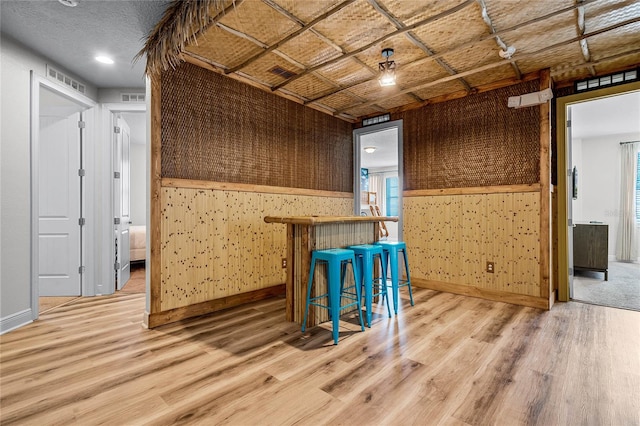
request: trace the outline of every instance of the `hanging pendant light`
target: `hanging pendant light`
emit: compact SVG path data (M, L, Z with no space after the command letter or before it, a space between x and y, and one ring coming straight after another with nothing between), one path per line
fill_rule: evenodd
M394 61L388 59L394 54L394 50L390 48L382 49L382 55L385 59L385 61L379 63L379 67L380 73L379 82L380 86L391 86L396 84L396 77L395 73L396 65Z

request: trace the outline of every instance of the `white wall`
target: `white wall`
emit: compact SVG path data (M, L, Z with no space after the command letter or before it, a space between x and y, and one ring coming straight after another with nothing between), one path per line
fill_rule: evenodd
M131 217L132 225L146 225L146 144L132 143L130 148L131 182Z
M574 163L578 165L579 176L578 185L578 203L574 202L577 207L574 212L574 221L578 222L599 221L609 224L609 255L614 257L615 251L620 210L620 182L621 178L620 161L620 142L625 141L640 140L640 133L627 133L574 140L574 155L578 146L581 158L574 156Z
M31 305L30 268L31 246L30 137L30 70L43 77L45 77L47 60L25 49L17 43L3 35L0 41L0 87L1 91L0 112L0 161L1 165L0 180L0 251L1 255L0 284L0 332L16 327L31 320ZM97 90L87 84L87 96L95 98ZM65 72L64 67L51 63L60 70Z

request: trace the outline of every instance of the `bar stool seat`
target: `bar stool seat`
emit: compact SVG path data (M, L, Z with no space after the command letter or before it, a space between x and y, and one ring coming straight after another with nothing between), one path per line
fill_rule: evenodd
M386 280L387 270L386 265L383 259L383 249L381 245L364 244L360 245L349 246L348 248L354 251L357 263L357 269L359 273L358 281L364 288L364 293L366 312L366 321L369 328L371 327L372 311L372 301L374 297L381 297L386 304L389 317L391 317L391 312L388 298ZM378 277L374 277L374 264L376 258L380 261L381 273Z
M377 241L375 245L379 245L383 248L384 262L385 265L389 264L392 284L392 291L394 306L394 311L397 316L398 308L399 288L408 286L411 304L414 307L414 303L412 295L412 289L410 279L408 260L407 256L406 245L404 242L387 241ZM399 277L398 262L399 252L403 252L403 258L405 267L406 279L400 279Z
M307 290L306 304L304 317L301 330L305 333L310 304L321 308L328 309L332 321L334 345L338 345L339 329L339 321L340 311L353 306L357 306L358 316L362 331L364 331L361 308L361 300L360 285L357 285L358 281L358 273L354 251L349 249L333 248L335 249L313 250L312 255ZM314 278L315 267L317 262L325 262L327 265L327 293L311 297ZM350 263L352 266L354 284L348 287L344 287L344 281L346 273L346 265ZM317 301L327 298L329 304L323 304ZM342 306L342 299L346 299L350 302ZM347 290L354 290L353 294ZM344 273L342 266L345 265Z

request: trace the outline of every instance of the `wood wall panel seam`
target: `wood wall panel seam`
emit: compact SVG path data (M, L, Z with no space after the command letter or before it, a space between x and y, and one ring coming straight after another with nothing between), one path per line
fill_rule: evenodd
M540 192L542 187L540 183L534 183L536 184L518 185L486 186L480 187L455 188L435 189L409 190L403 191L403 197L412 197L435 196L444 195L442 196L455 195L488 194L509 193Z
M217 190L260 193L310 196L340 198L353 198L354 194L350 192L329 191L301 188L282 187L263 185L259 185L236 183L188 179L168 178L162 178L161 182L162 187L175 188L203 189L208 190Z

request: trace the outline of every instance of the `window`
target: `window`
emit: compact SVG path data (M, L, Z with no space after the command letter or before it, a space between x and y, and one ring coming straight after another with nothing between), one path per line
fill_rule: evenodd
M398 177L391 177L386 179L386 216L398 216Z

